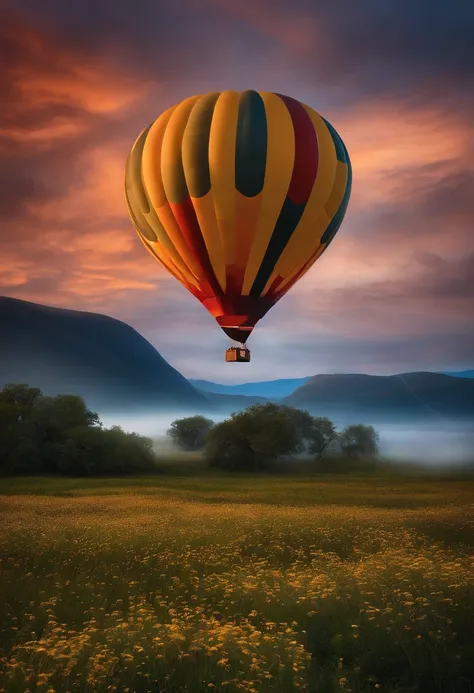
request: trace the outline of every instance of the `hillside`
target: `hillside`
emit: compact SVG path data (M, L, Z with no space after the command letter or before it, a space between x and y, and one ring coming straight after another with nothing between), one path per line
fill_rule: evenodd
M130 326L118 320L99 314L55 308L11 298L0 297L0 387L8 382L25 383L41 388L45 394L69 393L81 394L90 406L100 411L162 409L203 410L209 405L205 396L199 392L177 371L169 365L152 345Z
M40 387L45 394L74 393L82 395L90 406L101 413L154 411L163 410L169 413L228 413L258 402L274 400L339 420L367 422L429 420L474 420L474 379L435 373L411 373L389 376L377 376L357 374L318 375L311 378L285 379L237 385L220 385L206 381L188 381L165 361L155 348L136 331L121 321L99 314L55 308L10 298L0 297L0 387L7 382L21 382Z
M314 414L361 421L408 421L424 419L439 420L449 419L464 420L474 419L474 380L465 378L456 378L442 374L426 372L418 372L387 376L379 376L359 374L318 375L311 378L291 395L282 401L287 405L309 409Z
M288 396L299 387L309 380L309 376L304 378L288 379L280 379L271 381L251 382L241 384L229 385L220 384L204 380L190 380L191 384L205 393L212 393L226 395L239 395L251 397L259 397L267 399L280 399Z
M463 370L465 371L450 372L446 372L445 375L448 375L453 377L462 378L474 378L474 370Z
M217 411L222 414L224 414L244 409L254 404L261 404L269 401L268 398L234 394L221 394L210 392L203 392L213 411Z

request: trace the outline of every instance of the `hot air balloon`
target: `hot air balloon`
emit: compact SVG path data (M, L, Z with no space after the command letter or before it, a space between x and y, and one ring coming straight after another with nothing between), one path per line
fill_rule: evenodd
M312 266L330 244L341 224L349 202L352 176L350 160L344 143L332 125L314 110L292 98L278 93L250 91L225 91L193 96L169 108L142 132L134 144L127 161L125 179L126 199L130 216L142 242L155 258L203 304L226 334L242 346L227 349L226 361L249 361L251 356L245 344L256 324Z

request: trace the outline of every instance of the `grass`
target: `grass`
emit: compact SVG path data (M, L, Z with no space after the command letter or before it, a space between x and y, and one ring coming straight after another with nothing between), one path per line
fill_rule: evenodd
M186 472L122 479L17 478L0 480L0 692L5 693L112 693L293 692L473 693L474 685L474 481L467 479L379 476L239 476L204 472L196 459Z

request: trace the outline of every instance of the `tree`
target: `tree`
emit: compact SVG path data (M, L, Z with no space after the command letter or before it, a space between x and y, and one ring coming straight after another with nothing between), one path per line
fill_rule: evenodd
M377 455L379 451L379 433L371 426L360 424L354 424L346 427L341 433L339 437L339 441L342 452L349 457L354 458L365 456L369 457Z
M0 391L0 402L21 408L25 412L31 411L33 409L38 398L42 396L41 390L37 388L33 388L26 384L6 384Z
M89 410L83 398L76 395L60 395L53 397L41 397L38 401L36 408L37 411L36 416L38 420L48 420L50 424L55 426L61 430L66 430L82 426L97 426L101 427L100 419L98 414Z
M24 385L7 385L0 392L0 473L61 473L78 474L129 473L154 469L155 463L151 439L132 433L127 433L117 426L105 430L97 414L89 410L83 398L73 395L43 396L40 390Z
M15 464L14 453L20 440L20 435L18 423L19 414L17 408L13 405L0 400L0 474L8 474L13 472Z
M83 398L75 395L58 395L54 397L41 396L37 399L31 419L34 429L29 436L30 449L27 454L26 449L17 464L17 471L30 474L33 470L52 473L57 472L62 463L64 455L64 446L71 437L71 431L78 430L88 430L102 425L97 414L89 410ZM86 472L89 465L80 463L79 469ZM72 449L68 442L68 450Z
M291 408L270 403L252 405L244 411L232 414L230 418L218 424L210 431L206 445L206 457L211 465L236 470L240 469L257 470L281 456L295 454L301 448L304 416L299 416L298 411Z
M298 443L292 453L293 454L304 452L311 444L314 434L314 419L308 411L299 409L284 405L279 407L295 428L298 439Z
M178 419L172 422L166 434L181 448L185 450L199 450L203 448L206 442L208 436L214 425L213 421L200 415Z
M32 388L25 384L7 384L0 391L0 473L12 473L18 465L21 459L30 453L34 456L36 449L35 442L35 429L33 421L36 406L43 393L37 388Z
M89 410L83 398L75 395L58 395L54 397L42 397L38 399L34 414L34 420L37 434L43 442L50 444L63 442L67 437L70 430L81 428L102 427L98 414Z
M313 420L313 424L311 432L311 439L309 447L309 452L315 455L319 460L337 436L336 427L332 421L326 417L315 417Z

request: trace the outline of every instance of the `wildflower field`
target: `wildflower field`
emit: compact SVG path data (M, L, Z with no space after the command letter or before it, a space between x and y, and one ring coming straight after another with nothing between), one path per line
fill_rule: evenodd
M472 693L474 688L474 482L470 481L323 477L211 476L192 477L157 476L149 479L0 479L0 690L4 693L106 693L288 692Z

